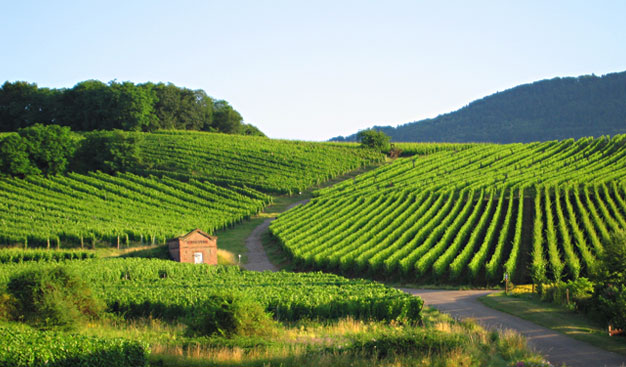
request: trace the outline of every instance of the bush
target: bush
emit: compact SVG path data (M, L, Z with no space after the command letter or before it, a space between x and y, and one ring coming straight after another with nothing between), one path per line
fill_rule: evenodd
M594 293L594 285L589 279L582 277L566 282L558 282L552 285L542 287L542 300L566 306L572 310L576 310L586 312L590 310L591 306L591 300ZM569 304L567 301L567 292L569 292Z
M6 321L13 320L15 313L15 299L11 295L4 293L0 295L0 321Z
M230 294L216 294L193 310L193 314L188 318L187 323L189 332L194 335L219 335L224 337L262 335L270 333L274 330L274 322L266 312L261 304L252 300L239 296L234 296Z
M390 150L390 137L381 131L379 131L372 129L367 130L359 131L357 135L357 141L360 142L362 147L367 148L373 149L378 151L385 152Z
M15 319L22 321L35 327L46 328L59 327L65 329L72 329L80 322L87 319L97 318L103 309L102 304L93 296L89 286L74 274L69 272L65 267L58 266L34 270L27 270L11 277L7 286L8 292L15 300Z
M616 328L626 329L626 231L621 231L613 234L610 241L605 244L604 251L598 258L593 274L593 279L595 282L595 294L592 303L603 315L609 323Z

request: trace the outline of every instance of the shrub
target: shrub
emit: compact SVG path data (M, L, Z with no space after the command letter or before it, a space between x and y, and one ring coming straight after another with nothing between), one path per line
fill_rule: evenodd
M14 319L15 315L15 299L11 295L4 293L0 295L0 321L5 321Z
M373 129L358 131L357 137L357 141L360 142L362 147L372 149L383 152L390 150L390 137L381 131L378 131Z
M595 282L595 294L593 300L593 304L613 327L626 329L626 231L621 231L613 234L610 241L605 244L603 253L598 257L593 274L593 279Z
M21 272L11 277L7 286L9 294L15 298L15 305L16 319L40 328L60 327L66 329L74 328L81 321L91 318L97 318L103 309L102 304L93 296L89 286L74 274L68 271L65 267L58 266Z
M591 300L594 293L594 284L588 279L584 277L580 277L580 278L566 282L559 281L552 285L548 286L543 286L541 292L542 296L542 300L566 306L572 310L576 310L586 312L590 310L592 304ZM569 304L567 301L567 292L569 292Z
M218 335L226 337L261 335L271 333L274 329L274 322L266 312L261 304L255 301L239 296L234 296L230 294L216 294L193 310L193 314L187 319L188 331L194 335Z

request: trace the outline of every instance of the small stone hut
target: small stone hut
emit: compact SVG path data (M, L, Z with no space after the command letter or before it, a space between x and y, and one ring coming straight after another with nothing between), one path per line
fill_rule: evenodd
M217 265L217 237L208 234L199 229L196 229L182 236L168 240L168 246L171 257L176 261L184 263L194 263L199 264L203 263L211 265Z

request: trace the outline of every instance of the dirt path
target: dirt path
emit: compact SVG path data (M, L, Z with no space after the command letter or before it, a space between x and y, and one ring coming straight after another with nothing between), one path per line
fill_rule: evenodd
M482 325L488 328L512 329L518 331L527 338L529 344L546 357L546 359L556 366L564 364L571 367L582 366L626 366L626 357L614 353L608 352L571 338L565 335L511 315L489 308L478 301L479 297L494 292L481 290L459 291L436 290L402 289L404 291L422 297L426 304L448 314L458 319L462 319L470 317L475 319Z
M270 224L273 219L266 219L263 223L256 227L246 240L246 247L248 251L247 255L248 261L244 266L244 269L256 271L278 271L277 267L272 264L268 258L262 244L262 236L267 231ZM300 204L305 205L309 200L303 200L288 206L287 210L288 210Z

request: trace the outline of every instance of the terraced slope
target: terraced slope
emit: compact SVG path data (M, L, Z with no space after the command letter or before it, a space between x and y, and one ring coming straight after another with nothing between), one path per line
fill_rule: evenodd
M545 277L551 279L576 278L587 273L612 230L626 229L626 135L613 138L586 139L543 143L502 145L479 145L460 151L445 151L422 157L405 158L329 188L318 191L316 200L281 215L269 228L298 263L315 268L354 274L365 274L422 281L490 284L499 283L506 272L516 281Z
M208 232L230 225L258 212L271 201L270 197L253 189L242 187L221 187L210 183L194 180L184 183L168 178L147 178L128 173L114 176L97 172L85 175L74 174L46 178L35 176L24 179L0 178L0 244L8 244L65 246L69 243L89 248L99 241L127 244L131 241L150 243L163 243L165 239L183 234L194 228L200 228Z
M144 133L141 148L144 164L135 172L141 174L165 175L182 179L196 178L222 185L226 184L251 187L264 192L293 193L358 168L384 159L382 154L359 148L356 144L319 143L296 141L276 140L257 137L227 135L212 133L174 131L164 131L151 134Z

